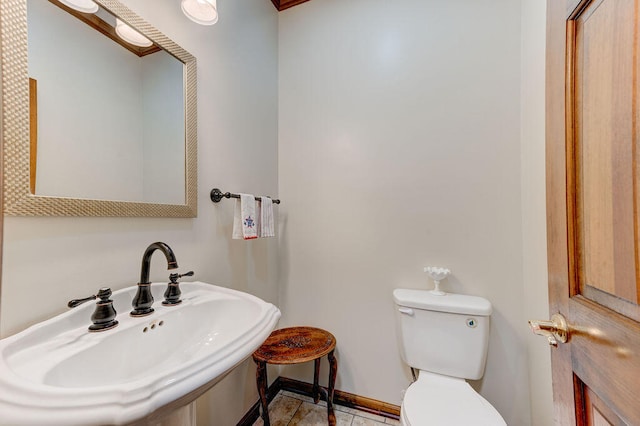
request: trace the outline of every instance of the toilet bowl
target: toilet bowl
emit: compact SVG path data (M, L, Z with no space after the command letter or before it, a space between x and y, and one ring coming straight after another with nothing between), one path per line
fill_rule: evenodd
M406 364L419 371L418 379L406 389L401 409L401 424L405 426L506 426L505 422L495 408L469 385L466 380L477 380L483 377L487 355L492 307L489 301L481 297L410 289L396 289L393 294L396 307L396 318L398 342L401 355Z
M493 406L480 395L463 379L439 375L420 370L419 379L409 386L405 394L401 409L401 425L406 426L506 426L505 421Z

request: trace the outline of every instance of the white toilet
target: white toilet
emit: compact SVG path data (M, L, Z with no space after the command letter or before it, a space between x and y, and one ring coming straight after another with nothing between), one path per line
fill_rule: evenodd
M401 409L401 424L405 426L506 426L505 421L493 406L474 390L465 380L477 380L483 376L488 345L490 318L492 308L489 301L480 297L453 294L437 295L425 290L395 289L393 294L397 309L397 322L399 345L403 360L413 368L419 370L418 380L410 385L405 394Z

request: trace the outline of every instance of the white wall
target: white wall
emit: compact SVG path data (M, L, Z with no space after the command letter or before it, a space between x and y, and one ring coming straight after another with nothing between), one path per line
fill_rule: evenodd
M147 245L155 241L164 241L174 249L182 271L195 270L196 279L250 292L268 301L277 302L277 242L268 240L247 242L231 240L233 204L226 200L217 205L209 202L209 192L214 186L233 191L277 194L277 14L272 4L266 0L219 1L220 21L214 27L205 27L192 23L181 13L179 0L123 0L126 4L195 56L198 61L198 147L199 162L198 217L194 219L92 218L5 218L4 250L0 327L1 336L8 336L34 323L66 310L66 300L95 293L99 287L109 286L116 289L135 284L139 279L141 256ZM217 394L209 393L198 401L201 424L235 425L257 397L252 363L245 363L218 386ZM168 273L161 255L154 255L150 279L157 281L165 281ZM237 396L229 401L219 395L226 391Z
M396 344L392 290L397 287L424 288L430 286L422 270L426 265L448 266L454 274L444 285L450 291L485 296L494 304L488 362L484 380L474 384L511 425L530 425L529 378L526 340L527 326L523 318L523 254L520 123L521 3L507 0L460 0L455 2L415 0L324 0L305 3L279 14L279 175L283 231L280 236L281 304L284 325L307 324L325 328L337 335L339 367L337 389L398 404L403 390L410 384L410 374L401 361ZM284 369L283 375L310 381L310 367Z
M545 173L545 51L546 3L538 0L522 0L522 63L521 86L522 108L521 112L522 220L523 250L523 298L526 302L523 306L523 322L529 319L549 319L547 281ZM545 426L553 424L553 408L551 380L550 350L544 339L528 333L526 342L529 356L529 378L532 426Z

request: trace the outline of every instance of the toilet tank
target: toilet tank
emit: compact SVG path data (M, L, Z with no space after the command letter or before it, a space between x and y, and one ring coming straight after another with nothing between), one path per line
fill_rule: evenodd
M459 378L475 380L480 379L484 373L488 344L492 307L489 301L480 297L456 294L436 295L427 290L395 289L393 293L396 309L396 321L400 352L403 359L409 366L417 369Z

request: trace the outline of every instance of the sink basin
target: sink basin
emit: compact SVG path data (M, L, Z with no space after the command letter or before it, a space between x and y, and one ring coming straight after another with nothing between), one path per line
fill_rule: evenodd
M193 392L212 386L257 349L273 330L281 314L275 306L249 294L201 282L184 282L180 284L183 303L169 307L161 305L166 283L151 284L155 312L148 316L135 318L128 315L137 287L133 286L114 292L112 296L119 324L115 329L94 333L87 331L95 303L87 303L0 341L0 424L97 425L128 423L147 416L156 410Z

